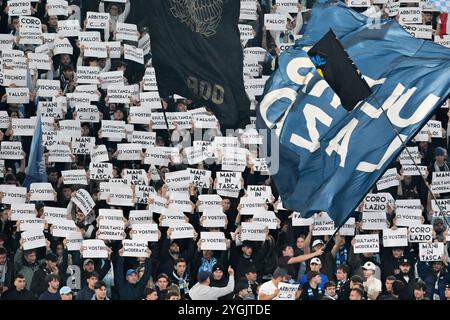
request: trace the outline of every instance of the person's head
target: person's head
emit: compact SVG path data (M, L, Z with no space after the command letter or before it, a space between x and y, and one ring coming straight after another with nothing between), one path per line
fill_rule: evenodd
M441 261L434 261L432 265L432 270L436 273L440 272L442 270L443 266L443 262Z
M164 300L180 300L181 298L179 293L175 291L169 291L166 296L166 299Z
M63 185L62 189L62 193L63 195L65 200L67 200L71 199L72 190L71 186L67 185Z
M446 149L445 149L441 147L437 147L436 149L435 147L435 159L438 164L440 164L444 163L447 152Z
M246 257L248 257L252 256L253 252L253 243L249 241L244 241L241 249L243 253Z
M223 211L225 212L229 210L231 206L231 202L230 199L226 198L223 198L222 203Z
M172 254L179 254L180 252L180 248L178 243L176 242L172 242L169 247L169 253Z
M294 251L291 245L287 244L284 244L281 249L282 255L282 256L293 257L294 255Z
M393 289L393 285L396 280L396 277L394 276L388 276L385 281L385 285L387 293L392 293Z
M86 274L86 278L87 284L89 287L89 288L93 289L98 280L98 275L95 271L93 272L89 272Z
M126 273L126 280L131 284L136 284L138 281L138 275L135 269L129 269Z
M362 266L362 267L364 275L365 278L367 279L374 275L375 271L376 271L376 267L374 263L369 261Z
M74 68L70 65L63 65L62 69L62 73L63 73L65 79L70 80L74 79Z
M257 278L257 272L255 266L251 265L245 272L245 277L247 281L252 282L256 282Z
M47 268L52 270L56 267L58 259L56 255L52 253L48 253L46 256L45 260L46 266Z
M185 101L183 100L178 100L176 103L176 108L177 112L186 112L187 110L187 106Z
M63 286L59 291L59 295L60 293L61 300L73 300L73 297L71 288L67 286Z
M177 274L180 275L184 275L185 271L186 271L187 265L185 260L181 258L175 260L174 264L174 268Z
M204 271L200 271L197 276L197 280L200 284L209 286L211 279L210 279L212 275L208 272Z
M416 300L420 300L424 299L426 292L427 288L425 283L421 281L418 281L414 286L414 297Z
M30 250L25 250L23 254L24 259L27 264L34 264L36 262L37 256L36 258L36 253L34 249Z
M81 126L81 128L82 136L86 137L89 136L90 132L90 125L87 123L83 123Z
M107 287L104 281L100 280L96 282L94 286L95 295L97 300L105 300L107 296Z
M406 275L410 273L411 269L411 265L408 259L403 257L402 259L401 257L399 264L400 272L404 275Z
M116 108L115 112L114 110L113 116L114 120L118 121L122 121L124 118L124 114L123 109L119 108Z
M83 267L84 271L88 273L89 272L93 272L95 271L95 267L94 262L92 259L86 259L83 263Z
M423 24L432 23L433 17L433 16L432 12L422 12L422 16Z
M54 292L55 292L58 290L60 281L59 280L59 276L54 274L50 274L45 277L48 287L49 291Z
M5 248L1 247L0 248L0 265L5 265L7 262L7 250Z
M169 277L164 273L162 273L158 275L156 279L156 285L159 289L161 291L166 290L169 284Z
M145 294L146 300L158 300L158 295L156 291L157 290L155 290L151 288L146 288L145 290Z
M450 300L450 284L447 284L445 287L445 298L448 300Z
M248 283L243 281L239 281L235 286L234 290L235 294L241 298L245 298L243 297L248 294L249 290L248 290L249 288Z
M358 284L363 284L363 280L361 276L357 275L353 275L350 279L350 288L357 287L360 285Z
M348 277L349 269L350 271L349 266L345 265L339 265L337 268L336 275L336 279L339 281L346 281Z
M313 241L312 246L313 251L317 251L323 248L324 244L323 240L317 239Z
M445 231L445 227L443 219L439 217L433 219L433 228L436 234L440 234Z
M58 16L52 15L53 16L49 16L48 23L49 26L55 28L59 27L58 26Z
M15 277L14 282L14 286L15 286L17 291L22 291L26 286L26 281L25 277L21 274L17 274Z
M75 218L75 222L78 224L84 223L86 217L84 213L80 211L77 211L76 214Z
M53 167L49 167L47 171L48 181L51 183L57 183L59 178L59 174L57 169Z
M402 281L398 280L395 280L392 286L392 294L396 296L399 296L402 291L403 291L405 286Z
M109 10L110 15L115 17L120 15L121 11L121 9L119 5L120 4L115 3L111 3L109 7L109 8L108 12Z
M207 260L211 260L213 258L214 254L215 253L211 250L203 250L202 252L203 258Z
M311 271L315 271L320 273L321 267L322 267L321 260L319 258L315 257L311 259L310 264L310 269Z
M364 292L362 289L358 287L358 288L351 289L349 297L349 300L363 300Z
M224 273L224 267L219 264L215 264L212 269L212 271L213 279L218 281L223 279Z
M57 256L61 257L63 255L64 249L64 244L60 242L59 242L56 247L56 252Z
M310 284L311 285L317 286L318 285L321 283L321 276L319 272L315 271L309 271L307 274L307 280Z
M336 284L334 282L330 281L324 284L325 293L330 296L332 297L336 296Z
M302 249L304 248L305 236L303 235L301 235L297 237L296 242L296 246L298 249Z
M403 247L393 247L392 250L392 254L394 258L399 258L403 256L404 251Z

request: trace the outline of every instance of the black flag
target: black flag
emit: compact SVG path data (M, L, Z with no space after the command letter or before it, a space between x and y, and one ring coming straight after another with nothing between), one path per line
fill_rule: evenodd
M355 65L352 61L332 30L330 30L320 41L316 43L308 53L318 72L328 83L333 90L340 98L342 104L347 111L352 111L359 102L372 95L372 90L363 78Z
M249 123L250 102L245 90L243 79L243 53L238 26L240 11L240 1L236 0L152 0L149 12L149 17L152 52L160 96L165 97L176 94L192 99L196 102L210 107L218 119L223 129L242 127Z

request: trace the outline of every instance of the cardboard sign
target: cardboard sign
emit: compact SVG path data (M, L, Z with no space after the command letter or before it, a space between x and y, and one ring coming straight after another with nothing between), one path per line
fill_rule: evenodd
M69 233L66 238L67 240L67 250L70 251L80 251L82 244L84 240L83 236L82 236L81 232L72 232L74 233Z
M413 227L421 224L422 210L420 209L404 209L399 212L400 211L396 210L396 225L399 226Z
M48 146L49 153L48 162L53 163L71 163L73 162L71 150L69 146L61 144L56 144L56 145L49 147Z
M21 234L21 238L24 242L23 243L23 250L29 250L38 248L42 247L46 247L46 239L43 232L38 230L31 230L33 231L28 231L24 232Z
M95 202L87 191L83 189L81 189L76 192L76 194L75 198L72 198L72 200L78 208L80 208L85 215L89 214L89 213L95 206Z
M210 194L212 195L207 194L203 194L198 197L200 205L199 204L198 211L203 213L206 208L218 208L218 207L222 208L222 199L219 195L215 194Z
M194 236L194 229L192 225L188 223L180 223L180 224L170 227L171 233L171 239L175 240L176 239L184 239L193 238Z
M444 172L433 172L431 189L433 193L441 193L450 192L450 172Z
M226 226L227 222L227 218L226 214L223 213L223 211L222 207L209 207L204 209L203 214L200 220L203 227L206 228L223 228Z
M328 235L333 235L335 231L334 222L328 215L327 213L323 212L314 217L313 231L312 232L313 236Z
M356 242L354 246L354 252L355 254L362 253L378 253L379 251L379 238L378 234L371 234L367 235L356 235L355 238Z
M418 166L419 170L415 165L402 165L403 173L404 176L418 176L422 175L425 176L427 172L427 167L425 166Z
M139 40L138 44L138 48L143 50L143 55L147 55L150 53L151 47L150 37L148 33L147 33Z
M218 128L219 123L217 118L213 115L211 115L207 114L207 115L202 114L200 115L196 115L193 117L194 127L195 128L210 129L214 129Z
M348 220L339 231L339 234L342 236L352 236L352 238L355 234L355 218L349 218Z
M314 217L308 218L302 218L301 213L297 212L293 212L292 217L292 226L308 226L313 225L314 221Z
M32 183L30 186L30 201L55 201L56 197L56 195L51 183Z
M132 95L133 91L131 86L113 85L109 85L108 88L108 92L109 102L112 103L122 103L126 104L130 103L130 98Z
M68 11L68 2L63 0L48 0L47 3L47 11L49 16L68 16L69 12Z
M79 66L77 69L77 83L82 84L99 84L99 80L100 68L98 67L87 67Z
M101 180L106 181L112 178L113 178L113 165L110 163L95 163L91 162L89 166L89 168L90 176L91 180Z
M362 217L362 229L365 230L382 230L387 228L388 227L387 223L386 214L385 212L363 212Z
M382 212L380 211L386 212L387 210L387 206L388 200L387 196L379 194L367 194L367 195L364 199L364 206L363 211L366 212Z
M108 250L103 240L84 240L82 244L82 247L83 251L82 255L84 259L91 258L100 258L104 259L108 258Z
M115 71L111 72L104 72L99 74L99 80L101 84L101 88L105 90L106 89L110 86L124 86L124 78L123 71Z
M426 242L428 243L432 242L433 238L432 237L433 226L431 225L418 225L416 226L408 227L409 231L408 241L412 243L422 243Z
M61 172L63 178L64 184L71 184L88 185L87 181L86 172L83 170L67 170Z
M147 67L146 70L143 80L144 82L144 91L158 91L155 68L151 67Z
M252 159L254 171L256 172L260 172L261 175L267 175L269 174L268 170L268 166L265 158L254 158L256 159Z
M129 185L147 185L149 181L148 180L147 172L143 169L123 169L122 174L122 178L126 179Z
M397 178L397 172L396 168L392 168L392 169L387 170L385 174L378 180L377 185L377 190L384 190L394 186L398 186L399 185L399 181Z
M386 247L403 247L408 246L408 238L407 231L409 231L405 228L400 228L395 230L389 229L384 229L383 232L383 246Z
M270 186L260 185L248 185L247 188L247 195L251 197L260 197L266 200L270 199L272 195L272 190Z
M135 188L135 193L136 203L145 204L147 204L149 200L149 198L154 196L156 193L153 187L152 186L142 185L137 185Z
M48 55L49 54L37 54L29 52L28 54L29 64L29 68L31 69L35 69L49 71L51 70L51 66L50 59Z
M280 282L278 286L278 288L281 290L276 298L276 300L291 300L291 301L296 299L296 294L299 289L299 284L292 284Z
M124 45L124 57L126 60L130 60L140 64L143 65L144 63L144 53L143 49L139 48L134 47L136 46L132 46L125 44Z
M205 189L209 188L210 184L211 175L211 171L198 169L194 169L190 168L189 171L190 179L190 183L199 188L205 188Z
M141 105L141 107L148 107L152 109L158 109L162 107L161 102L161 97L160 97L158 92L142 92L139 94L139 98ZM165 114L169 117L171 113L170 113ZM163 114L159 114L157 115L161 115Z
M22 44L43 45L43 41L42 37L43 35L42 31L41 22L39 18L35 17L21 16L23 17L19 17L19 27L20 25L19 33L20 39L19 43Z
M241 227L241 240L242 242L247 240L249 241L253 241L264 242L266 238L266 230L265 232L266 225L260 223L254 222L242 222Z
M153 224L133 224L132 227L130 234L133 240L140 241L154 242L158 242L158 227L157 225L152 223Z
M420 261L424 262L441 261L441 258L444 254L444 243L439 242L435 242L433 243L420 243L419 246L419 257Z
M278 5L277 10L277 12L282 13L298 13L299 11L298 6L297 8L298 2L297 0L276 0L276 4Z
M200 250L226 251L227 250L226 245L226 240L225 236L223 232L201 232L200 241Z
M27 88L5 88L7 96L7 103L10 104L28 104L29 102L29 89Z
M399 23L402 24L421 24L422 22L422 9L419 7L400 7L399 10Z
M11 34L1 34L0 37L0 50L3 51L8 50L12 50L14 45L14 36Z
M143 106L139 107L130 107L129 122L129 123L134 124L140 124L149 125L151 121L152 117L152 110L150 107L146 106Z
M124 238L124 222L122 221L108 220L103 220L99 225L99 233L97 237L98 239L107 240L123 240Z
M19 0L8 0L7 4L9 8L8 14L10 17L13 16L27 16L31 15L31 1Z
M239 20L257 20L257 14L256 1L250 0L249 2L245 2L241 1L240 15Z
M109 29L110 14L108 13L91 12L87 12L87 20L86 27L89 29Z
M403 29L409 33L414 37L417 38L430 40L432 39L432 35L433 29L431 25L413 24L404 24L406 25L401 25Z
M247 161L246 154L242 153L238 152L240 153L224 153L222 160L222 170L232 171L239 172L244 172L247 165Z
M33 136L36 128L36 119L37 118L33 117L29 119L13 118L11 120L11 128L14 132L14 136Z
M157 195L154 195L152 198L154 199L153 210L153 212L163 214L161 213L165 213L166 209L166 205L168 205L168 200L165 198L161 197Z
M125 125L127 124L123 121L120 121L102 120L102 134L103 138L124 139L126 138Z
M243 215L252 215L256 213L256 212L265 211L265 201L263 198L259 197L255 197L245 196L240 199L240 207L241 205L240 214Z
M241 172L217 172L217 194L224 196L235 198L239 197L239 192L241 189Z
M79 33L78 38L81 44L83 44L89 42L101 42L101 37L100 32L96 31L89 31L87 32L81 32ZM79 69L79 66L78 67Z
M25 87L27 86L27 70L25 69L5 69L4 68L3 73L4 86L8 86Z
M128 161L141 160L142 148L143 147L139 144L128 143L124 144L117 144L117 150L118 154L117 156L117 160L122 161Z
M240 33L240 40L245 42L245 43L249 40L254 38L254 31L252 26L245 24L238 24L238 26Z
M270 211L257 211L254 215L252 219L253 222L256 222L261 223L267 226L268 226L268 228L272 230L277 230L279 221L274 212Z
M97 145L91 150L90 157L92 162L97 163L109 161L109 158L107 150L105 145Z
M286 30L287 18L287 16L282 14L264 14L264 25L268 31L272 30L277 31L282 31Z
M126 257L148 258L149 254L147 253L148 247L147 242L143 241L131 240L123 240L122 243L124 251L123 256Z
M134 206L134 198L133 191L130 187L125 186L121 187L118 187L113 190L111 190L109 194L107 200L107 205L124 206L130 207Z
M129 215L129 219L128 220L132 227L136 224L145 224L154 223L153 218L153 214L151 210L131 210Z
M436 201L432 199L431 202L433 213L433 217L437 217L448 216L450 213L450 199L437 199L437 203Z
M0 192L4 193L3 199L2 197L1 203L6 204L25 203L26 201L27 188L23 187L18 187L11 185L1 185Z
M45 206L43 210L45 220L50 224L57 223L58 220L67 220L69 216L66 208L49 207Z
M72 153L76 155L89 155L92 151L95 146L95 137L72 137L71 146Z
M137 25L133 24L122 23L118 22L117 24L116 31L116 40L125 40L134 42L138 42L139 40L139 33L137 27Z
M80 25L78 20L59 20L58 23L57 32L59 37L78 37L78 35L80 31Z
M131 138L131 142L135 144L140 144L143 150L144 149L148 147L153 146L154 146L156 141L156 132L138 131L133 131Z
M60 219L62 220L56 220L53 222L52 229L52 235L55 237L60 237L65 238L71 233L79 231L73 220L67 220Z
M60 85L60 81L58 80L48 80L38 79L37 82L37 95L41 97L45 97L52 98L58 95L61 90Z
M190 198L189 194L181 193L172 193L170 194L169 205L169 210L176 209L174 210L179 210L183 212L191 212L192 210L192 203L190 200Z
M53 51L54 55L66 54L73 55L73 48L70 42L67 38L61 38L57 37L54 42Z
M35 204L16 203L12 203L14 204L11 204L11 211L10 209L11 215L11 221L19 221L25 218L32 217L36 218L36 215Z
M403 166L405 164L409 165L413 165L414 163L419 164L421 163L421 155L418 149L418 147L408 147L409 152L409 154L407 150L403 150L399 158L400 158L400 162ZM411 158L412 155L412 160Z

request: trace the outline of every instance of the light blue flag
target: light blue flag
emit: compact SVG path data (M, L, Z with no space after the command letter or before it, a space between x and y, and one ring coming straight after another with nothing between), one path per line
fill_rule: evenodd
M380 108L380 103L386 111L389 118L405 142L411 140L433 114L446 100L450 93L450 49L431 42L413 38L393 20L376 21L358 13L340 3L318 3L314 8L303 38L281 56L278 69L268 81L258 112L257 125L258 129L273 128L280 142L279 171L272 173L285 208L300 212L303 217L311 217L315 212L326 211L339 227L343 224L369 190L403 149L400 141ZM331 29L333 30L375 94L361 103L350 113L342 107L338 97L328 85L318 74L307 54L308 50Z
M29 188L32 183L48 182L44 156L44 148L42 144L42 127L41 118L42 117L38 116L35 132L33 137L28 160L28 166L25 180L23 184L24 187Z

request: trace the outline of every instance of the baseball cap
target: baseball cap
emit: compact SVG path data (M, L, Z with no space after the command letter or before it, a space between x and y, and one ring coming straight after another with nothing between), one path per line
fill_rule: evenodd
M435 147L435 156L445 156L446 151L445 149L441 147L437 147L436 149Z
M317 239L313 242L312 247L316 247L315 246L320 244L324 245L324 242L322 240L318 239Z
M369 261L365 263L362 267L363 269L368 270L375 271L376 269L376 267L374 263Z
M132 269L129 269L126 273L126 277L127 277L133 274L133 273L137 274L136 270Z
M93 259L87 259L83 262L83 266L85 266L90 263L94 264L94 263Z
M445 289L450 289L450 283L445 285Z
M403 257L401 257L399 261L399 265L403 265L406 264L410 265L411 264L409 260L407 258Z
M310 265L312 264L316 264L321 265L321 260L319 258L315 257L311 259L310 264Z
M207 280L211 275L210 273L205 271L202 271L198 273L197 278L198 282L203 282Z
M273 278L283 277L287 277L288 276L288 272L283 268L278 267L274 272L273 274Z
M234 292L237 293L238 293L242 290L247 290L249 287L248 283L246 282L241 281L236 284Z
M65 295L73 293L72 292L71 288L67 286L62 287L59 291L59 294L61 295Z
M48 253L46 256L46 260L52 261L53 262L57 262L58 258L57 257L54 253Z

